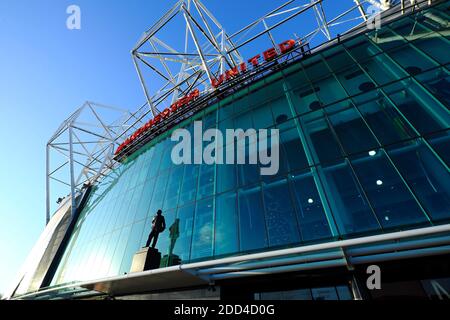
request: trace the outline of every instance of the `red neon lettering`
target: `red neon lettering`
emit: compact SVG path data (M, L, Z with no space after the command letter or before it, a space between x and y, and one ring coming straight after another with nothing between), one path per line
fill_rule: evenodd
M259 64L259 60L261 56L262 55L258 55L248 60L248 62L252 64L254 66L252 67L257 67Z
M242 73L245 73L247 70L247 64L244 62L240 64L240 69Z
M263 53L263 54L265 61L270 61L277 57L278 55L278 54L275 49L276 48L272 48L268 50Z
M169 110L171 109L165 109L162 113L162 115L161 113L163 119L167 118L169 116L171 111Z
M291 40L293 39L289 40L288 40L280 44L279 47L282 54L286 53L290 51L294 48L296 44L295 40Z
M230 79L239 75L239 72L238 67L234 67L233 69L226 71L226 80L230 80Z
M217 79L213 78L211 82L211 85L215 88L219 87L224 81L224 76L223 74L219 76L219 79Z

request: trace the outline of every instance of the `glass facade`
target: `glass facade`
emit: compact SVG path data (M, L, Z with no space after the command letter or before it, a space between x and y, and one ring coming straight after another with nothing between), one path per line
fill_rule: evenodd
M163 256L161 267L226 256L302 245L444 223L450 221L450 123L449 26L435 21L448 21L449 3L397 20L379 30L360 35L305 58L259 81L195 115L180 126L193 131L193 121L202 120L204 129L273 128L280 130L280 170L276 176L260 176L259 165L174 165L170 156L174 143L170 139L170 131L154 140L131 157L95 187L77 222L74 232L53 280L57 284L120 275L129 272L133 256L146 242L155 212L162 208L168 228L160 237L158 248Z

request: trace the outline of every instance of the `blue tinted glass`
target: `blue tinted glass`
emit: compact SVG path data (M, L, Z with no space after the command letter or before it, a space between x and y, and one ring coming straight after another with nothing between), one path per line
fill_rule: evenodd
M196 199L196 195L198 182L198 178L199 166L197 165L186 165L184 174L183 183L181 189L179 201L179 206L181 206L191 202Z
M237 213L237 196L235 192L231 192L229 193L223 194L217 197L216 202L215 232L215 255L221 255L239 252L239 240L238 231L239 223Z
M299 132L300 132L297 126L298 120L292 120L277 127L279 130L281 147L282 147L284 154L280 156L280 174L286 172L288 168L292 171L293 170L304 169L302 168L308 167L308 163L300 137ZM289 167L284 169L284 165L285 160Z
M417 76L417 80L430 91L433 95L435 97L449 109L450 109L450 74L448 70L444 68L438 68L440 69L435 69Z
M236 169L235 165L228 165L222 164L224 165L217 165L217 192L220 193L227 191L228 191L235 188L237 183L236 173Z
M322 110L303 116L301 119L302 125L306 132L307 141L310 146L311 153L314 159L315 163L326 163L341 158L343 155L336 137L332 131L326 118Z
M215 189L215 167L214 165L210 165L204 164L205 165L201 165L200 169L199 184L198 188L197 199L202 199L206 197L210 196L214 193Z
M142 235L144 231L145 221L142 221L137 223L132 226L130 236L128 239L127 245L124 253L122 263L120 267L119 274L129 273L133 257L137 252L140 248L140 242Z
M424 145L420 140L413 140L413 141L393 146L388 148L388 152L400 172L405 178L420 201L434 221L450 219L450 184L449 173L446 168L442 165L429 148Z
M173 249L171 246L171 242L174 235L170 232L170 227L174 224L176 217L176 210L174 209L163 211L163 215L165 219L166 225L166 229L164 232L160 233L156 247L162 255L162 262L168 262L167 256L170 254ZM151 230L151 224L148 229L144 230L144 235L146 235L148 240ZM161 263L161 267L169 266Z
M331 195L329 198L331 208L339 228L342 235L350 235L365 232L379 230L380 226L376 217L371 209L366 197L347 161L343 161L335 164L320 168L317 170L326 177L322 181L326 194Z
M209 257L213 255L214 225L214 198L203 200L197 202L194 223L194 228L192 240L191 260L197 259L205 257Z
M412 80L406 80L397 84L389 86L385 89L390 99L392 99L399 109L420 133L424 134L450 127L450 114L447 109L442 106L438 101L422 89Z
M176 241L174 247L173 253L179 257L183 263L189 260L191 245L192 236L195 205L188 205L188 206L178 209L177 217L179 220L179 237Z
M289 180L294 197L297 210L297 215L300 227L303 242L304 241L311 241L324 238L327 238L331 236L331 231L326 216L323 204L322 200L319 194L313 177L311 173L307 172L296 176Z
M171 172L166 192L163 208L164 210L174 208L177 206L179 194L180 194L180 189L182 184L184 171L184 166L176 166Z
M326 110L329 120L340 142L347 154L351 154L367 150L378 147L378 143L351 102L347 101L328 107Z
M450 166L450 131L446 130L448 131L446 131L431 135L427 138L427 140L439 156L447 165L448 166Z
M239 211L240 233L240 247L242 251L245 251L264 248L268 245L265 222L264 215L264 210L261 197L261 187L253 187L255 188L245 189L239 191Z
M427 219L410 192L387 158L383 150L378 150L373 153L351 158L351 162L373 208L383 228L394 228L400 226L414 225L427 222Z
M359 110L363 115L366 121L378 139L383 144L389 144L408 139L417 136L401 115L397 111L390 101L385 96L375 91L374 92L366 94L355 99L356 105Z
M263 187L264 203L266 210L266 221L270 246L277 246L291 244L300 242L300 236L294 208L286 180L284 179L266 185Z

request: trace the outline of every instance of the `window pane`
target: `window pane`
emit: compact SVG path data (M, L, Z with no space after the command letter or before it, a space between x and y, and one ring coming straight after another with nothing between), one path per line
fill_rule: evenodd
M214 198L210 198L202 201L197 202L197 206L195 214L194 224L194 228L192 240L192 245L191 260L197 259L205 257L209 257L213 255L213 247L214 231L213 229L214 225L213 221L214 217Z
M322 201L313 178L310 172L295 176L289 181L294 195L302 238L303 241L311 241L331 237L331 233L325 213Z
M123 259L120 268L119 274L129 273L130 271L133 256L136 254L140 247L140 241L142 236L145 223L144 220L133 225L131 231L125 251L123 255Z
M261 188L259 187L248 189L239 190L239 211L240 233L240 245L241 251L246 251L264 248L268 245L264 215L264 210L261 197Z
M277 246L290 244L299 242L300 238L297 221L295 215L294 209L288 188L287 181L283 179L269 184L263 187L264 199L264 203L266 210L266 215L267 227L269 238L269 246Z
M179 220L179 237L174 246L174 254L180 258L182 263L185 263L189 261L193 228L194 213L195 209L195 205L193 204L188 206L178 209L177 217Z
M368 202L351 169L346 161L320 169L325 177L323 184L331 206L332 212L335 213L335 218L342 235L351 235L359 233L372 231L380 229L379 223L371 209Z
M450 166L450 131L447 130L447 131L432 135L430 135L427 139L427 140L445 163L449 166Z
M418 81L428 89L433 95L435 97L442 103L450 110L450 73L444 68L439 68L417 76Z
M434 155L420 140L416 140L398 145L388 148L388 152L398 169L408 182L417 197L434 221L443 220L450 218L450 184L449 173Z
M218 196L216 200L215 236L215 255L223 255L238 252L239 248L238 227L239 223L237 213L237 199L235 191Z
M446 129L450 127L450 113L431 96L423 90L412 80L406 80L397 85L391 85L385 89L387 93L407 119L413 124L420 133L425 134L442 129Z
M196 198L198 179L199 165L186 165L184 175L183 182L181 190L179 202L179 206L189 203L195 200Z
M378 144L370 131L351 102L347 101L332 106L326 109L326 112L333 127L333 128L337 135L340 142L347 154L351 154L368 150L378 147Z
M278 126L280 137L280 142L284 152L284 154L280 156L280 174L284 173L288 169L283 166L284 162L287 162L291 171L308 167L308 163L303 146L300 139L299 130L297 126L298 120L293 120Z
M417 136L414 132L384 95L380 94L377 92L371 92L373 93L366 94L356 99L356 105L375 134L380 142L383 144L389 144L408 139Z
M323 110L302 116L302 123L306 133L311 152L316 163L327 163L343 157L339 144L337 141L335 136L330 128L328 123L325 118Z
M351 158L351 162L373 208L383 228L391 228L427 223L428 220L399 176L386 157L384 151L379 150L374 153Z

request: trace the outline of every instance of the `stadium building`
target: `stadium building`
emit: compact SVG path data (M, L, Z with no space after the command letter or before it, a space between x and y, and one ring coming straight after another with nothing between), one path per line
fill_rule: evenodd
M96 133L104 148L89 154L87 163L78 161L75 143L77 117L84 111L95 112L96 107L89 102L66 120L49 143L47 152L60 147L56 140L65 133L69 134L67 152L70 193L50 215L51 194L49 189L47 226L10 293L12 299L256 299L340 300L409 298L420 299L450 299L450 293L450 112L450 29L449 25L450 1L355 1L346 12L332 20L326 18L326 1L303 1L294 8L292 0L237 33L230 36L199 0L179 2L144 35L132 54L148 102L116 126L103 125L104 135ZM174 164L170 156L176 142L170 140L173 131L182 127L193 133L196 121L201 121L204 129L279 129L279 172L273 176L260 175L260 164ZM168 229L160 235L157 247L162 256L159 268L142 272L130 272L134 256L146 243L153 217L158 209L162 209ZM181 54L156 35L181 13L187 27L186 43L194 50ZM316 15L318 25L314 34L278 36L275 29L309 13ZM382 289L371 290L367 287L368 267L376 265L381 269ZM333 35L332 27L346 14L361 19L350 28ZM155 72L161 76L162 90L152 94L146 84L148 72ZM264 24L264 30L239 42L238 38L257 24ZM247 57L244 47L265 37L270 45L254 48ZM171 75L169 61L182 63L180 75ZM85 178L76 179L75 169L81 162ZM369 16L367 4L380 9L375 18ZM281 21L271 26L265 22L276 16ZM47 171L49 187L53 172L49 162ZM326 41L311 40L318 34L325 35ZM148 62L149 57L158 60L160 67Z

